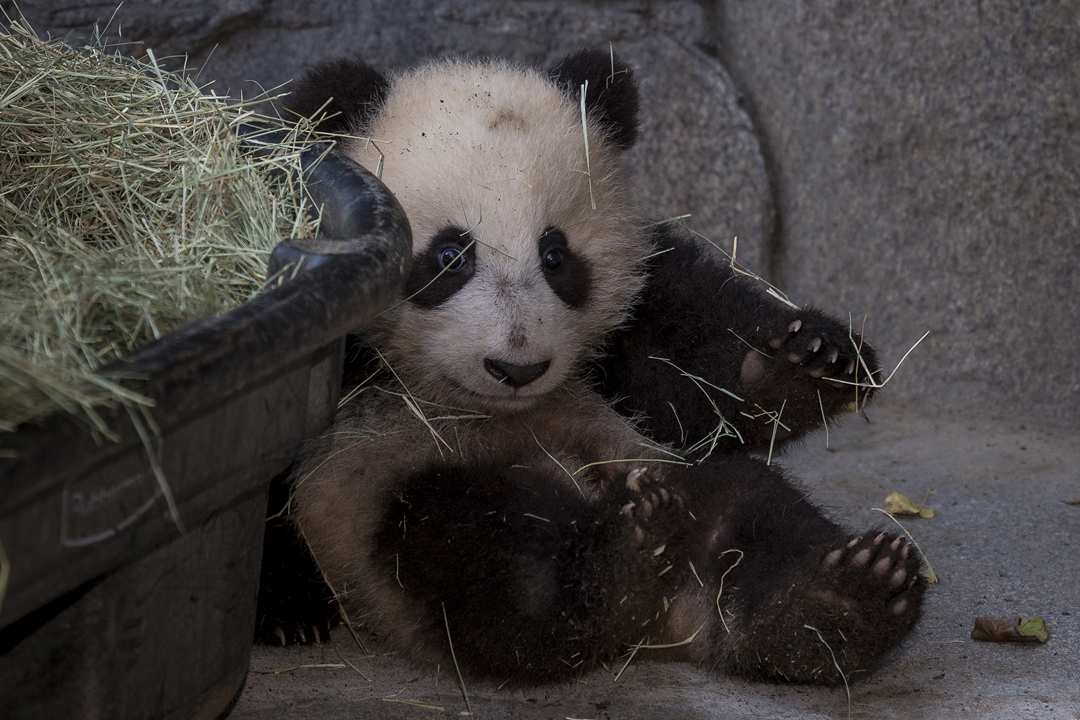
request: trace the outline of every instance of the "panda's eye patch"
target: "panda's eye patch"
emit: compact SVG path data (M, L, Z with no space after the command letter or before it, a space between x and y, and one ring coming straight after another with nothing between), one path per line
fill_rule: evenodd
M426 308L432 308L446 301L469 282L475 271L475 245L467 230L456 226L447 226L437 232L426 247L414 256L413 264L405 290L405 298L415 305Z
M460 248L451 246L443 248L439 256L439 265L448 272L457 272L465 269L466 260L465 256Z
M560 299L572 308L579 309L583 306L589 297L591 280L591 272L588 262L576 254L570 249L568 240L564 232L554 227L547 227L539 239L538 247L541 264L545 278L552 289Z

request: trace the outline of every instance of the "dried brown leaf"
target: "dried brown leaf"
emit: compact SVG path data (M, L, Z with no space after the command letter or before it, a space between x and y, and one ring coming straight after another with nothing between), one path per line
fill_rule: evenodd
M1037 615L1025 621L1018 617L1004 617L982 616L976 619L974 628L970 635L973 640L996 642L1036 642L1045 643L1049 638L1043 619Z

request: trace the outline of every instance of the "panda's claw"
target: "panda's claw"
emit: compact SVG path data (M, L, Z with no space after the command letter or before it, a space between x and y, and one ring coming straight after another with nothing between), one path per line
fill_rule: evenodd
M785 371L790 369L815 380L821 380L829 386L840 389L848 387L850 378L859 367L860 352L864 355L871 370L877 367L872 350L860 340L857 348L847 333L838 328L812 318L791 320L774 331L776 335L766 340L763 345L775 352L773 356ZM759 368L745 359L741 377L745 385L752 385L768 376L764 367Z
M632 491L637 492L641 492L641 478L645 477L648 469L641 467L634 469L628 473L626 480L626 487Z

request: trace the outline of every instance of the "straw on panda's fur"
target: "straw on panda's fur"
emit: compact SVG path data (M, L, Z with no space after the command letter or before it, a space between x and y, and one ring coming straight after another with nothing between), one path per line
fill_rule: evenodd
M221 313L250 299L263 285L267 254L282 238L311 236L317 221L305 202L299 178L299 156L310 136L292 134L269 155L252 156L238 141L236 127L253 116L252 103L231 104L198 88L190 76L163 72L156 61L149 64L111 53L102 42L76 49L59 42L42 40L21 21L0 30L0 432L63 410L106 436L113 435L95 408L115 401L144 406L150 401L96 369L196 318Z

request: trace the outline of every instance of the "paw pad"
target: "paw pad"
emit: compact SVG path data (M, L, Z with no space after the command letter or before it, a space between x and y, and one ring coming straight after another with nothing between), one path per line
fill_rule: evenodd
M888 611L894 615L902 615L912 606L907 596L898 597L915 586L919 576L920 562L911 553L912 544L904 538L886 533L880 533L872 538L856 537L850 539L843 546L827 552L822 558L820 565L831 579L827 584L842 596L871 599L876 596L878 601L888 606Z

